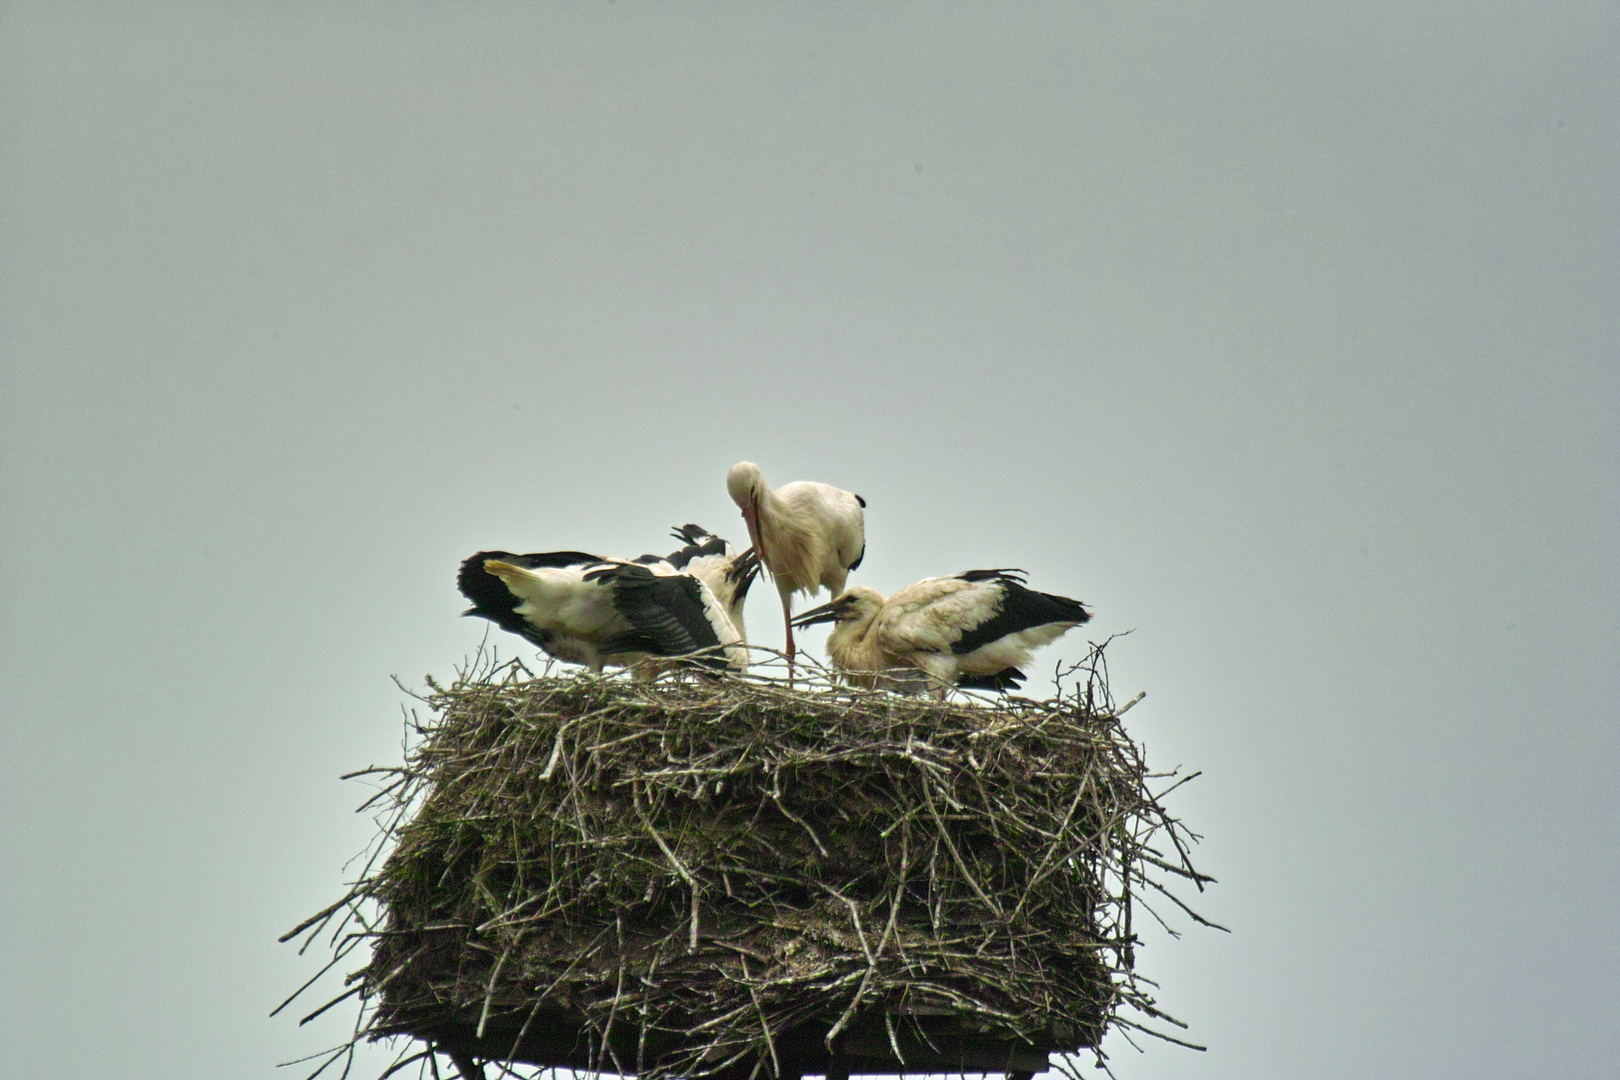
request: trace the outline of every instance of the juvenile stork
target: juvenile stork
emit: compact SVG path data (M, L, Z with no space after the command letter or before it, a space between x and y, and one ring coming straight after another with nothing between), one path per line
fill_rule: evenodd
M1049 644L1070 629L1088 621L1091 615L1078 600L1026 589L1023 571L995 568L927 579L898 591L886 599L875 590L858 586L793 621L796 626L835 622L827 644L830 657L856 685L886 685L882 673L904 668L919 668L942 698L948 686L1003 691L1017 687L1025 676L1019 668L1029 662L1033 649Z
M792 597L797 591L815 595L824 585L834 597L844 590L848 574L859 566L864 555L864 498L820 482L798 481L773 490L765 482L758 466L746 461L734 465L727 474L727 491L742 511L751 542L761 562L773 577L782 602L790 680L796 651L793 634Z
M724 540L715 551L700 555L691 550L705 545L691 544L668 557L647 556L635 561L605 559L576 550L518 555L502 551L481 551L462 562L457 587L474 605L463 614L483 617L535 644L555 658L601 670L604 665L635 666L646 656L673 657L702 653L697 662L712 669L748 667L746 641L727 608L739 608L758 569L751 552L726 556Z

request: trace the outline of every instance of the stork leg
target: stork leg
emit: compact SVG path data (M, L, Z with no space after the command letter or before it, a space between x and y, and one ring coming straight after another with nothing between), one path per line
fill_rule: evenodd
M786 655L788 663L788 678L789 686L792 686L794 675L794 661L796 650L793 633L790 596L784 594L783 605L786 635Z

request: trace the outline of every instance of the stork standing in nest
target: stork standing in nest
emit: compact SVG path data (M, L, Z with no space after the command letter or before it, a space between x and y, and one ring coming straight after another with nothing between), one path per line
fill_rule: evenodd
M887 598L871 588L856 587L793 621L799 627L826 622L836 623L828 639L828 652L835 665L849 673L848 681L862 686L889 685L882 673L908 668L920 669L941 698L949 687L1004 691L1017 687L1025 677L1020 667L1030 661L1032 651L1053 641L1091 617L1080 601L1027 589L1022 571L1010 569L973 570L949 577L930 578L907 587Z
M790 681L796 652L793 634L792 597L797 591L815 595L824 585L834 597L843 592L849 573L860 565L865 552L864 498L820 482L798 481L773 490L765 482L758 466L746 461L734 465L727 474L727 490L742 512L752 544L761 564L770 572L782 600Z

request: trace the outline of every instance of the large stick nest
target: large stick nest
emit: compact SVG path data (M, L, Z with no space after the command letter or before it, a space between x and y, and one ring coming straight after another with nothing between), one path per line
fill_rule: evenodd
M1165 891L1168 876L1203 885L1187 856L1192 837L1163 809L1139 747L1124 732L1097 649L1051 701L942 702L875 691L735 678L647 683L619 677L534 677L518 663L488 664L422 696L431 710L402 767L383 770L379 847L345 900L299 928L313 935L336 921L334 964L362 942L371 944L370 963L349 978L363 1003L355 1041L407 1034L467 1058L577 1065L645 1076L794 1075L834 1060L903 1063L973 1038L1055 1051L1098 1046L1107 1028L1165 1019L1134 967L1133 908Z

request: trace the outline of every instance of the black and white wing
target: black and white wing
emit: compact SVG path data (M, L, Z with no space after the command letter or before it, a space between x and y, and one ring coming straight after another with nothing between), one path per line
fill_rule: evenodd
M674 538L683 542L683 546L664 558L675 570L688 570L694 560L713 559L725 559L734 555L735 551L727 541L699 525L689 523L671 530Z
M1069 629L1088 622L1091 615L1080 601L1027 589L1022 570L992 570L969 571L957 576L963 581L991 583L997 595L996 610L992 616L965 630L951 648L958 656L972 653L1001 639L1020 634L1030 634L1045 640L1033 641L1032 647L1048 643Z
M750 548L740 553L727 541L697 524L690 523L672 529L672 535L685 543L683 547L655 562L645 563L656 573L681 572L697 577L714 595L741 640L746 641L744 606L747 594L760 569L756 551Z
M686 573L661 574L643 565L615 564L587 571L586 582L606 586L616 611L625 621L629 628L606 639L603 650L615 653L639 652L664 657L698 656L697 662L711 668L746 667L746 650L740 647L740 637L712 592L699 578Z
M1053 642L1073 627L1086 623L1092 616L1080 601L1027 589L1022 571L1007 569L967 571L957 578L994 590L993 612L986 618L962 629L961 635L951 646L962 674L959 685L968 686L970 679L1005 680L1010 686L983 686L987 689L1003 689L1018 685L1024 677L1018 666L1027 663L1033 650Z

